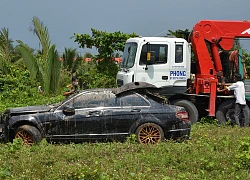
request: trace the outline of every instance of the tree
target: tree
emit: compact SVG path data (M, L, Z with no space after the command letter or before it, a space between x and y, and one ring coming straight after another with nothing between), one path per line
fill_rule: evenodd
M77 54L77 49L67 48L66 49L65 47L64 52L62 57L63 67L69 71L73 72L73 69L74 63L76 60L78 55Z
M87 53L84 53L83 59L88 58L92 58L94 56L89 52L85 52Z
M10 71L8 65L9 67L8 63L10 63L13 57L13 50L14 52L13 43L13 39L12 41L9 37L9 32L7 28L2 28L0 32L0 68L3 74L7 74Z
M41 53L43 57L43 60L46 60L48 55L48 53L50 46L50 41L49 32L47 26L44 25L43 22L40 21L38 17L33 17L32 22L32 24L29 29L37 36L40 42L42 49Z
M79 46L83 48L87 47L88 48L92 48L93 46L97 48L98 54L96 57L100 59L111 59L112 57L113 52L118 51L123 51L125 43L126 40L131 37L135 37L138 36L134 33L130 34L125 34L120 32L120 31L112 33L107 33L109 32L97 30L92 28L91 30L92 32L92 37L88 34L74 34L75 40L79 45Z
M181 30L179 29L175 31L167 30L170 32L166 35L170 36L168 35L174 36L178 38L182 38L186 40L187 41L189 41L189 37L190 33L189 29Z
M5 54L11 54L11 51L12 53L14 49L13 44L13 40L9 38L9 33L8 28L2 28L0 32L0 47L4 50Z
M56 46L54 43L49 49L47 57L45 66L44 83L44 89L46 93L52 93L56 94L58 92L60 73L61 67L61 63L59 60L59 56L57 51L56 48L55 50Z
M99 80L102 81L103 79L107 79L112 81L113 83L113 87L116 83L115 84L115 79L118 69L118 67L112 59L114 58L115 54L114 52L121 51L123 51L126 40L131 37L135 37L138 36L134 33L130 34L121 33L120 31L112 33L107 33L109 32L97 30L92 28L91 30L92 32L92 37L88 34L74 34L75 42L77 42L81 48L90 48L94 47L97 48L98 54L93 57L95 59L99 62L96 65L97 69L96 73L100 73L103 75L100 75L96 74L96 76L100 77L104 78ZM101 83L103 88L107 85ZM110 87L110 83L108 83L107 86L109 85ZM95 83L98 84L100 83Z
M61 66L58 53L55 48L56 44L50 45L50 41L48 29L36 16L32 20L32 27L29 29L32 31L36 34L41 44L42 48L41 52L40 50L40 55L37 55L33 54L33 52L31 48L30 48L20 40L16 41L19 43L17 49L21 54L30 73L32 79L38 79L44 89L45 94L56 94L58 90Z

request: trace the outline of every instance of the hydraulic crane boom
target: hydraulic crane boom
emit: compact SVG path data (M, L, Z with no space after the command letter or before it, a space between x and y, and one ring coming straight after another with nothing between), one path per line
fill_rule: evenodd
M202 20L193 27L193 31L191 37L191 41L194 53L196 60L196 66L197 72L194 85L195 90L196 94L203 93L210 94L209 109L209 116L214 116L215 114L216 88L217 90L218 77L223 71L221 62L219 54L219 48L223 50L229 50L233 47L235 38L250 38L250 21L228 21ZM211 57L208 49L206 44L209 44L211 52L212 57Z

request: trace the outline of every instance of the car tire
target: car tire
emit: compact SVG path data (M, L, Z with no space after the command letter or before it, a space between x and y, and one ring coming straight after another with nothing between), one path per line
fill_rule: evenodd
M227 100L222 103L221 103L217 109L216 114L216 119L218 120L218 124L225 124L231 120L229 119L234 119L233 115L234 115L235 100ZM250 110L248 106L246 105L247 107L248 113L249 115Z
M23 142L23 144L31 146L36 143L40 142L42 139L41 133L40 132L36 127L28 125L25 125L18 127L15 133L15 137L13 138L21 138Z
M177 106L179 106L184 107L188 113L189 117L189 119L191 123L192 124L196 123L198 120L199 114L197 109L195 105L191 102L187 100L176 100L170 103Z
M141 125L137 128L137 129L135 133L137 138L137 141L141 144L156 144L164 140L164 133L161 127L158 125L154 123L145 123Z

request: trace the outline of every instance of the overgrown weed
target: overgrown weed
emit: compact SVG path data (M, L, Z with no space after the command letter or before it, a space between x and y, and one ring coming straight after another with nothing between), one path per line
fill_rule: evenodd
M0 159L1 163L0 174L0 179L99 179L249 179L250 155L250 133L249 128L240 128L228 126L220 126L213 124L204 124L198 123L192 126L191 139L183 142L177 142L170 139L156 145L141 145L136 142L136 137L132 135L124 143L118 142L70 144L51 144L44 140L38 144L31 147L22 146L17 139L12 143L0 144Z

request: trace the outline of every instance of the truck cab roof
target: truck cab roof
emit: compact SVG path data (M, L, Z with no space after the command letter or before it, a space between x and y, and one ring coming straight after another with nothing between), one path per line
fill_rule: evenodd
M182 38L170 37L134 37L136 38L132 38L128 39L126 43L133 42L137 42L137 43L145 41L146 43L147 41L150 42L154 41L161 42L167 42L165 41L172 42L187 42L186 40Z

